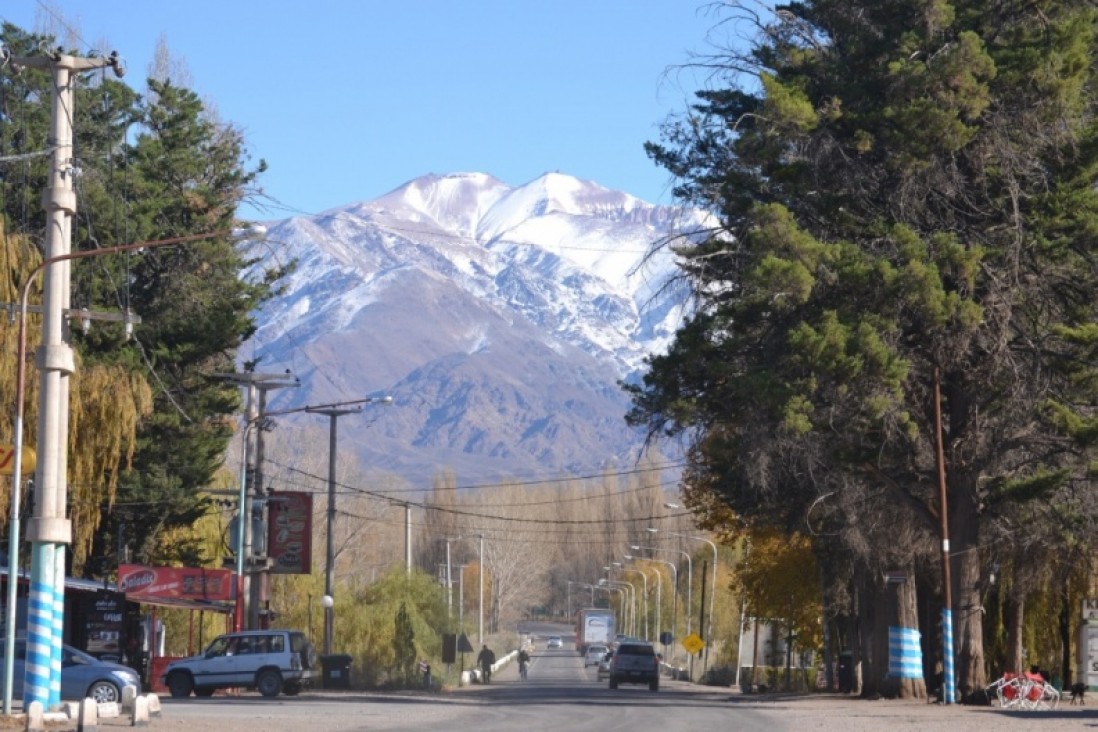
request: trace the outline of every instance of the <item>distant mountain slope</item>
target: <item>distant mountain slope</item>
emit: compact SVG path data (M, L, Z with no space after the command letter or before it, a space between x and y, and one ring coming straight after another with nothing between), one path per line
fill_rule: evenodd
M300 263L282 295L259 313L260 329L241 354L261 360L260 371L289 369L302 379L302 388L272 393L268 409L332 402L381 393L393 395L394 405L375 420L341 420L339 448L359 452L364 463L421 483L442 470L453 469L460 481L586 473L611 465L626 465L637 456L641 438L623 423L628 402L616 382L636 377L646 355L664 350L683 316L684 292L666 286L676 267L667 248L648 256L654 244L682 231L697 231L706 222L700 214L647 204L629 195L553 172L514 189L486 174L474 173L421 177L377 199L271 225L268 240L252 252L262 267L273 257Z

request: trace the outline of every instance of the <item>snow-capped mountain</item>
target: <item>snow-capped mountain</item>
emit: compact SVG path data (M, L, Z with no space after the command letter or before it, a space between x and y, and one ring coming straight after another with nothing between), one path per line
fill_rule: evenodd
M394 406L363 420L355 417L339 422L340 450L356 450L364 464L420 483L450 469L464 485L498 477L544 477L590 473L634 460L641 446L641 436L624 425L629 404L617 381L635 378L647 355L664 350L684 314L686 293L668 284L676 268L670 248L657 245L681 234L700 230L707 220L699 213L651 205L626 194L558 173L547 174L521 187L510 187L483 173L420 177L378 199L271 224L267 240L252 251L259 269L296 259L298 268L285 282L285 292L261 310L257 335L241 351L245 359L260 359L259 371L290 369L303 386L270 394L269 410L389 394Z

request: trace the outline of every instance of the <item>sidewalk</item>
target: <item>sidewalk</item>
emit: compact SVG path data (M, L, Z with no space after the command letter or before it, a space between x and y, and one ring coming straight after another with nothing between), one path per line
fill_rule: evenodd
M903 730L964 730L968 732L999 732L1006 727L1025 729L1031 728L1057 732L1098 726L1098 707L1071 706L1065 701L1057 709L1045 711L1002 710L995 706L976 706L931 704L923 701L887 700L870 701L838 694L789 695L783 694L744 695L730 690L707 687L715 697L723 694L730 707L779 712L783 728L843 732L871 732Z

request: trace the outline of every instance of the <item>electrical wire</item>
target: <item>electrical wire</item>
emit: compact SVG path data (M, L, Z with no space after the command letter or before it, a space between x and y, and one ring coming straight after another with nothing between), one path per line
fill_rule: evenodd
M569 476L551 477L518 481L508 481L454 486L453 490L466 491L534 486L544 486L549 484L566 483L587 480L594 480L673 470L686 467L687 462L679 461L650 466ZM293 473L319 481L326 485L329 481L328 476L322 476L288 465L267 457L265 462ZM378 495L422 492L426 489L413 488L376 491ZM358 492L358 488L337 482L336 486L343 488L347 492Z

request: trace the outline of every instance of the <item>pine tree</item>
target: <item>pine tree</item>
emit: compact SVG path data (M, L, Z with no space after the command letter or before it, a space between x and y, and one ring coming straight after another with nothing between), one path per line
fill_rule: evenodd
M678 178L677 194L684 202L707 207L721 219L723 231L684 253L684 273L695 283L699 311L679 332L668 354L651 359L651 373L633 392L632 421L659 433L694 435L688 481L696 506L716 495L750 520L790 528L812 521L829 523L837 550L864 581L903 556L932 573L937 511L933 384L941 374L959 682L964 694L985 686L981 612L981 551L990 532L1024 502L1061 506L1082 526L1088 509L1096 398L1095 226L1097 215L1094 71L1089 55L1098 29L1098 15L1089 2L1045 0L1021 5L984 2L812 0L779 6L768 16L749 3L726 3L729 24L751 25L756 43L710 60L726 68L726 87L705 90L687 118L670 121L649 154ZM882 526L869 519L888 514L892 523Z
M69 478L74 484L75 569L91 576L112 568L119 535L135 550L132 559L148 563L205 562L196 542L181 541L172 529L189 526L209 508L200 496L221 464L232 431L230 417L239 410L239 390L212 375L233 371L237 346L255 330L251 313L272 291L278 272L259 282L245 282L240 275L248 264L228 237L222 236L183 246L84 260L73 266L73 306L99 310L132 310L142 319L131 339L120 324L99 324L73 337L82 372L101 373L94 393L74 395L70 464L84 468ZM74 250L232 229L237 206L252 192L265 164L250 167L241 132L211 119L195 92L151 79L144 99L122 83L93 73L77 78L74 156L82 174L76 178L78 207L72 236ZM50 101L47 75L28 71L16 75L0 74L0 141L6 154L22 154L46 148ZM0 181L0 205L9 224L32 238L41 234L43 215L36 201L43 186L47 158L34 157ZM53 43L5 23L2 40L17 55L31 55ZM133 407L116 412L101 406L103 396L124 388ZM15 282L36 263L12 258L20 250L5 246ZM111 559L84 567L85 556ZM103 443L120 446L104 453Z

